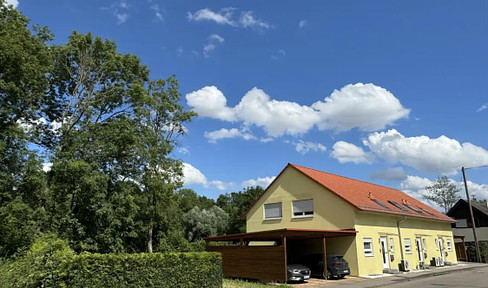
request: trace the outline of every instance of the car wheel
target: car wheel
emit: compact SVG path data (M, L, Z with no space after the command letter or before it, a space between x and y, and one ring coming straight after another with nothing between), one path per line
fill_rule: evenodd
M340 277L340 279L344 279L346 275L340 275L339 279Z
M333 279L333 276L330 270L327 270L327 273L325 277L323 277L327 280Z

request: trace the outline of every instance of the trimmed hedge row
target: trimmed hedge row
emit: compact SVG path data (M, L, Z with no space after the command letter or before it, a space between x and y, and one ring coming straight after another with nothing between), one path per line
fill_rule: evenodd
M54 287L139 287L159 287L163 288L186 287L222 287L222 275L221 258L220 254L201 252L192 253L164 253L122 254L86 254L78 255L63 264L61 269L54 277Z
M0 263L0 288L23 287L71 287L76 288L80 287L101 288L121 287L148 288L154 287L163 288L189 287L222 288L222 274L221 257L219 253L198 252L180 253L152 253L130 254L87 254L76 255L65 250L52 249L46 245L33 253L29 252L23 257L12 262Z

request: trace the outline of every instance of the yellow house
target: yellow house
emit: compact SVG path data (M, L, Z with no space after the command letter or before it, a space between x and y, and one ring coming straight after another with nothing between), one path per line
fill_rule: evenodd
M349 229L357 231L356 236L326 238L327 253L341 254L348 261L351 271L351 275L360 276L379 274L393 270L414 270L437 264L453 264L457 263L451 226L453 219L398 190L332 174L292 164L288 164L262 194L243 215L246 220L247 232L272 231L285 228L311 230L318 229L331 231ZM307 254L321 252L322 246L320 241L309 240L288 241L288 263L294 258Z

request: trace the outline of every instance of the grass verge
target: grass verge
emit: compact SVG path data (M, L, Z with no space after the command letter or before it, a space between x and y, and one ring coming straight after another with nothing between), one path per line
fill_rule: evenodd
M285 288L289 288L293 287L285 284L265 284L257 282L253 282L249 281L232 279L223 279L223 288L265 288L276 287Z

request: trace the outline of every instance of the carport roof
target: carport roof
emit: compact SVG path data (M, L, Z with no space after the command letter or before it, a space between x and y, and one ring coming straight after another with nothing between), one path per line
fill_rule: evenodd
M327 230L315 229L284 228L282 229L263 231L246 233L225 235L216 236L208 237L204 238L205 241L240 241L241 239L247 241L272 241L279 240L283 237L286 237L290 239L306 239L321 238L323 237L328 238L346 236L355 236L357 232L355 229Z

